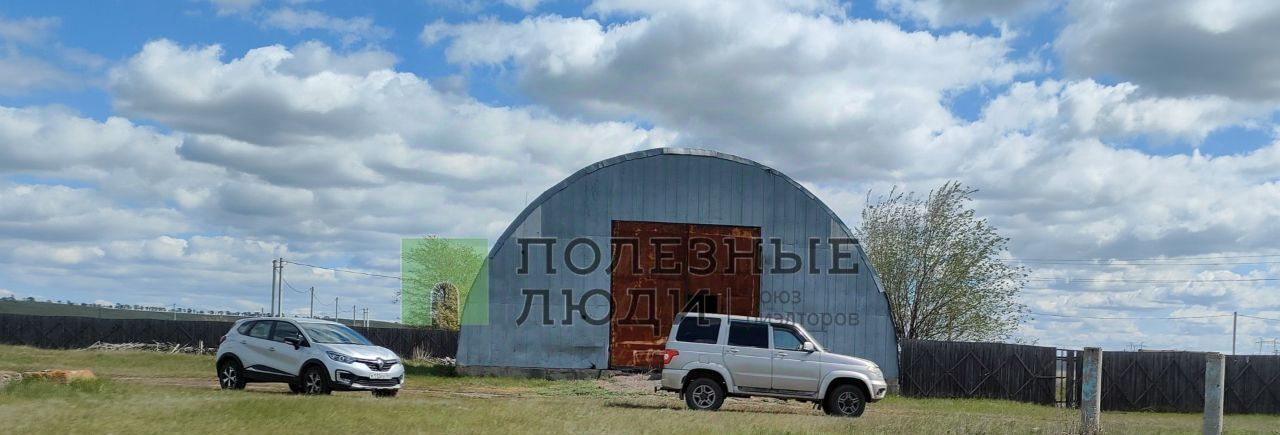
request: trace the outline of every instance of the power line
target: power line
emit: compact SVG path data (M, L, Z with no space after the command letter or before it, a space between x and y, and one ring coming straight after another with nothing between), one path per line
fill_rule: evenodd
M1241 314L1240 313L1239 317L1251 318L1253 319L1269 321L1275 321L1280 322L1280 319L1263 317L1253 316Z
M1052 281L1066 281L1066 283L1128 283L1151 284L1170 284L1193 283L1257 283L1257 281L1280 281L1280 278L1241 278L1219 279L1136 279L1114 278L1027 278L1028 281L1044 281L1044 283L1052 283Z
M1016 259L999 259L999 261L1014 262L1087 262L1110 261L1150 261L1154 262L1190 260L1213 260L1247 258L1257 258L1280 257L1280 254L1261 254L1259 255L1212 256L1182 257L1157 257L1135 258L1115 258L1109 259L1087 258L1038 258Z
M1178 316L1156 317L1117 317L1095 316L1088 316L1068 315L1033 312L1029 312L1029 314L1043 316L1066 318L1093 319L1098 320L1165 320L1188 319L1213 318L1224 317L1231 317L1231 314L1192 316Z
M1240 266L1257 265L1280 264L1280 261L1238 262L1198 262L1190 263L1158 262L1133 262L1122 260L1103 260L1087 262L1054 261L1026 260L999 260L1008 263L1017 263L1031 265L1051 265L1074 266L1116 267L1131 266L1222 266L1227 265Z
M285 263L314 268L334 271L339 272L356 274L368 276L386 278L390 279L403 280L399 277L374 273L363 272L345 269L321 266L290 261L288 260L284 260Z
M299 290L295 288L282 276L281 279L285 284L288 288L295 292L302 294L305 294L309 292L305 291Z

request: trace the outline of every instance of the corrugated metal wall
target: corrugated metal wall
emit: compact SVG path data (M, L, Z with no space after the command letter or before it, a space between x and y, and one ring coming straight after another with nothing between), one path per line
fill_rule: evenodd
M741 158L704 150L655 149L620 156L589 166L548 190L528 207L496 243L488 259L488 324L462 326L458 355L459 365L558 368L608 368L609 323L594 325L576 317L570 325L561 324L566 311L563 289L570 289L573 303L590 289L610 289L608 266L612 220L691 223L760 227L763 239L781 238L784 251L798 253L809 265L807 238L852 238L847 229L829 209L791 179L769 168ZM815 254L821 273L771 274L768 268L774 261L774 251L767 241L763 251L764 274L761 278L762 316L793 314L829 350L871 359L882 367L887 378L898 378L897 350L887 302L860 247L855 255L859 274L829 274L830 248L820 247ZM569 271L562 258L564 245L576 237L590 237L601 249L601 267L583 277ZM520 237L551 237L559 239L551 259L557 273L544 272L545 250L537 246L529 248L530 273L518 274L521 263ZM542 325L542 298L536 298L527 322L515 325L526 300L520 289L548 289L552 325ZM589 298L586 312L594 318L608 318L608 298ZM857 315L857 324L827 324L807 314ZM589 249L574 250L577 265L590 263ZM800 294L799 300L781 293Z

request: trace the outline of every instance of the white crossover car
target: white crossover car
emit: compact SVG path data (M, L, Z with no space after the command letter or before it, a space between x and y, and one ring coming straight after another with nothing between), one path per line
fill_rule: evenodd
M229 332L222 337L216 356L219 383L222 389L243 389L247 382L276 382L287 383L293 392L307 394L327 394L333 390L367 390L379 397L394 397L401 387L404 376L404 367L397 355L388 349L374 345L358 332L342 324L323 320L283 318L251 318L237 321Z

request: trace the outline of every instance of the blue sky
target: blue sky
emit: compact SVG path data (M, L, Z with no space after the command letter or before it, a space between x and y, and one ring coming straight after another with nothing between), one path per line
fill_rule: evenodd
M264 267L274 257L385 274L398 273L398 239L426 235L492 238L502 231L526 201L585 164L625 152L660 146L709 147L772 165L807 185L853 226L868 193L898 187L923 193L953 178L980 189L973 205L1010 238L1010 258L1087 259L1160 258L1164 265L1114 263L1107 267L1041 263L1022 298L1032 311L1083 316L1177 317L1242 312L1280 318L1276 282L1239 280L1277 276L1279 258L1280 151L1276 138L1280 97L1275 41L1280 8L1257 2L1166 1L1104 2L901 0L856 1L512 1L440 0L373 2L245 0L19 2L0 7L0 295L241 310L265 306ZM1128 344L1222 350L1223 325L1213 320L1132 320L1096 326L1042 318L1026 323L1019 338L1064 346ZM289 282L370 307L376 318L395 319L394 282L291 267ZM1280 325L1252 320L1243 325L1248 338L1280 336ZM1178 258L1240 258L1248 264L1206 265Z

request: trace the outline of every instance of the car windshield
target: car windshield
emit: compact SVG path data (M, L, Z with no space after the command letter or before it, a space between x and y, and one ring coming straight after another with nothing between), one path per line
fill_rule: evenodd
M346 344L373 345L366 338L356 331L344 325L330 324L308 324L304 323L301 325L313 342L329 344Z
M795 325L795 330L805 337L809 341L813 343L817 351L825 352L824 346L817 340L806 330L802 327L798 325Z

